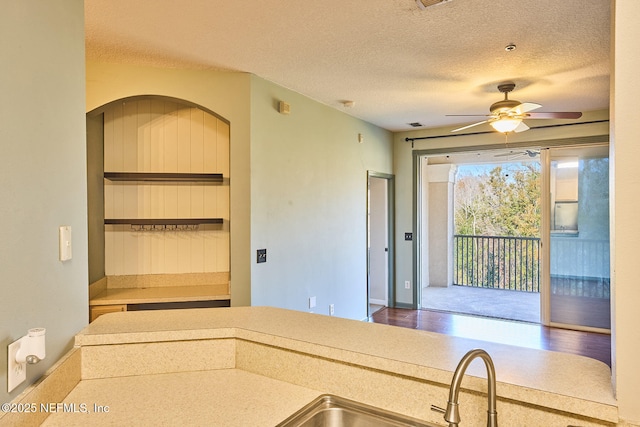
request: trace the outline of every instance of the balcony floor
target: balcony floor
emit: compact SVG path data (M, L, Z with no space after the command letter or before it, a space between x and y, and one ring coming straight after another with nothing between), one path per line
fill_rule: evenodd
M505 319L536 323L540 323L540 293L534 293L506 290L460 286L455 285L448 287L429 287L423 288L422 297L422 308L427 309L476 315L501 319Z

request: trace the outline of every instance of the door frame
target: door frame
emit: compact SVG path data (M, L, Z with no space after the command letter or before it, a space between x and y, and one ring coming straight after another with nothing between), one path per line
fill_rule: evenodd
M369 211L370 201L370 195L369 186L371 178L378 178L386 181L387 197L387 202L386 206L387 212L387 239L388 245L387 264L387 306L391 307L395 307L395 261L394 233L395 215L394 203L395 197L394 193L395 187L395 175L372 171L367 171L367 189L366 193L367 197L366 210L367 235L366 238L366 285L366 293L367 317L371 316L369 300L370 300L370 235L369 231L370 227Z

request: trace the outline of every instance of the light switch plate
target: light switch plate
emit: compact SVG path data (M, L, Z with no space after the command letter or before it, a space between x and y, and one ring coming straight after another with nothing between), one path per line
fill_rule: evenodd
M71 226L59 226L59 257L60 261L66 261L72 258L71 230Z
M7 359L8 363L7 368L7 392L11 392L13 390L20 384L26 380L26 363L16 363L16 355L21 346L20 339L8 345Z

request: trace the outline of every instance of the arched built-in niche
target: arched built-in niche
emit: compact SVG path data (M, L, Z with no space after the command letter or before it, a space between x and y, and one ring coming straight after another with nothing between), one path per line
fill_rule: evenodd
M107 288L129 289L154 287L173 288L188 286L226 286L223 296L229 299L230 232L229 227L229 121L207 109L178 99L159 96L136 96L111 102L87 114L87 133L89 212L90 282L102 281ZM220 297L220 288L205 288L207 296ZM181 289L174 289L178 303ZM192 295L195 288L189 288L187 294ZM215 290L216 295L208 295Z

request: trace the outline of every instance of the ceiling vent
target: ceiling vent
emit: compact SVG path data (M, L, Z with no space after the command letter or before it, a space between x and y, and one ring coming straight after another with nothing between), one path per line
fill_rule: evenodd
M426 8L451 1L452 0L416 0L416 3L421 10L425 10Z

